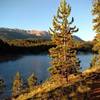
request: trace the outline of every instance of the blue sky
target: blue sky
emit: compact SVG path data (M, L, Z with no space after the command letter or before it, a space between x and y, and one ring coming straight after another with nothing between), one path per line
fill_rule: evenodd
M49 27L53 26L52 25L52 19L55 14L56 14L57 8L59 4L60 0L0 0L0 27L16 28L25 29L29 29L44 30L48 31ZM95 34L93 33L95 33L92 29L92 18L93 18L91 14L92 2L92 0L66 0L70 5L72 8L71 14L70 16L75 18L75 20L74 24L80 29L79 32L78 32L74 34L80 37L85 40L92 40Z

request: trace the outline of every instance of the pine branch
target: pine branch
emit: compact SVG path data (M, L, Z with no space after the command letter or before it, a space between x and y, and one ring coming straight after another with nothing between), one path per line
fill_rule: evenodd
M74 22L74 17L72 17L71 22L67 23L70 25Z

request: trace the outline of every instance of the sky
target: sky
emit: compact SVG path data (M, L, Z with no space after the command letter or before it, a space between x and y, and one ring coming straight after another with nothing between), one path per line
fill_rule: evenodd
M43 30L49 31L48 30L50 26L51 28L52 24L52 20L54 15L56 15L56 12L59 5L60 0L0 0L0 27L13 28L26 29ZM70 19L72 17L74 17L75 20L73 25L76 25L79 29L80 30L76 33L74 34L76 35L83 39L88 41L93 39L95 35L95 33L92 29L93 26L92 21L93 17L91 13L92 7L92 0L66 0L68 4L70 4L72 10L71 11Z

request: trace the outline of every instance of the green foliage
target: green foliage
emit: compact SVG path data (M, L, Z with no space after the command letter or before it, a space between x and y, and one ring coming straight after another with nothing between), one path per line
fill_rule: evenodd
M11 46L24 47L32 47L42 45L44 44L45 46L47 44L48 45L52 43L48 40L39 39L31 40L17 39L15 40L6 40L9 45Z
M0 54L19 54L34 53L35 54L48 52L49 49L54 46L51 42L52 41L44 40L0 40Z
M100 67L100 0L95 0L93 3L93 10L92 11L93 13L92 14L96 17L93 19L93 23L95 23L94 27L94 31L95 30L97 34L94 40L94 45L93 49L94 51L98 51L98 55L95 56L92 61L92 67Z
M93 28L96 32L96 33L100 33L100 0L94 0L93 4L93 8L92 13L95 17L93 20L93 24L94 22L95 24Z
M17 72L13 82L12 95L14 97L19 96L17 95L21 94L23 87L23 85L20 74L21 73Z
M92 64L91 67L100 67L100 52L99 54L94 56L92 60Z
M34 74L34 72L28 79L28 85L30 90L32 90L37 83L37 78Z
M67 4L65 0L61 0L60 5L58 8L57 14L58 15L54 16L53 21L53 28L50 28L50 33L52 36L52 42L57 46L55 47L50 49L50 56L52 59L51 64L51 68L49 69L52 75L53 74L61 74L65 76L66 78L69 74L76 73L79 71L80 65L78 59L77 60L76 55L75 46L73 40L72 34L73 32L77 32L79 30L75 28L77 27L76 26L72 27L71 26L72 22L73 24L74 18L72 18L71 22L68 22L68 18L70 14L71 10L71 7Z
M99 51L100 49L100 34L96 34L94 41L93 39L94 45L93 50L95 51Z
M93 29L95 30L97 34L94 40L94 48L92 48L96 51L100 51L100 0L95 0L93 3L93 8L92 13L95 17L93 20L94 25L95 24Z

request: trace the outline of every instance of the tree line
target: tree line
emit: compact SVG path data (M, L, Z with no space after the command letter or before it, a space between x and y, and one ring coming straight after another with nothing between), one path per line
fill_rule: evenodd
M57 45L51 41L53 40L45 40L41 39L29 40L18 39L14 40L1 40L0 38L0 54L17 54L32 53L39 53L48 52L50 48L54 47ZM79 51L87 52L91 52L92 50L93 44L93 42L89 42L74 40L75 45L75 49ZM93 49L95 52L96 50Z

